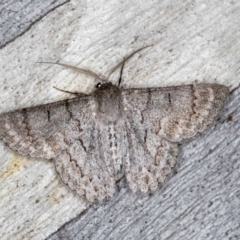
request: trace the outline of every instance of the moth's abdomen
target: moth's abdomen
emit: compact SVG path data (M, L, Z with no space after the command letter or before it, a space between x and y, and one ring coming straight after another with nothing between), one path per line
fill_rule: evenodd
M126 159L125 159L128 152L128 145L126 133L123 124L122 120L118 125L116 125L112 124L107 127L108 138L107 147L109 147L109 152L111 156L113 163L115 180L119 180L124 174L124 167Z

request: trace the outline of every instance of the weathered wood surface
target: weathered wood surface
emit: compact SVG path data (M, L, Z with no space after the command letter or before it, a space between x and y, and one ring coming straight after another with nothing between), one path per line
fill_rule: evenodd
M31 1L31 11L16 7L21 1L10 1L1 3L1 39L2 48L0 52L0 112L52 102L72 97L51 88L55 86L71 90L90 92L95 83L90 78L53 65L35 64L39 61L59 61L87 68L105 75L109 69L131 52L145 45L154 44L154 46L145 50L127 63L124 73L124 82L126 87L145 87L189 84L195 81L224 84L233 89L240 84L240 2L236 1L152 1L111 1L70 1L51 11L46 1ZM156 192L145 195L131 193L124 179L119 183L114 197L101 203L96 203L90 206L65 187L57 176L53 164L45 161L20 157L8 149L4 144L0 142L0 239L240 239L240 233L240 119L240 88L231 93L222 113L212 127L195 138L182 143L177 165L174 172ZM31 24L27 27L17 27L20 21ZM50 1L55 6L61 5L64 1ZM111 79L114 83L118 76L117 72ZM18 12L12 16L12 11Z
M70 0L27 0L23 1L15 0L8 0L6 1L1 1L0 6L0 24L1 28L0 43L0 48L4 47L8 43L14 40L19 36L23 34L30 29L32 25L38 21L48 13L53 10Z

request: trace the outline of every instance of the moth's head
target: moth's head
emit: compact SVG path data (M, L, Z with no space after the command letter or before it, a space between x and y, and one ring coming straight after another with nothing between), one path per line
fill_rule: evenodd
M110 94L114 92L118 92L120 89L119 87L114 85L110 82L106 82L104 83L98 82L95 87L95 93L98 92L98 93L109 92Z

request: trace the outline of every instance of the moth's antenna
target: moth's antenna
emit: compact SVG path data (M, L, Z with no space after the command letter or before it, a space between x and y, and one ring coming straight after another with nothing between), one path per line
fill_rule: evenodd
M52 87L55 88L57 90L62 92L71 94L79 96L87 96L87 94L77 92L73 92L60 89L54 86Z
M144 49L152 46L153 45L149 45L144 47L143 47L130 54L130 55L125 58L124 59L124 60L119 63L113 68L111 70L108 75L106 79L101 78L99 75L94 72L90 70L85 70L87 69L80 68L66 64L62 63L52 62L35 62L37 63L54 64L65 67L86 75L94 77L94 78L99 80L101 82L106 82L117 68L122 65L120 72L120 76L119 78L118 85L119 87L122 81L122 75L125 63L128 59L129 59L135 54L140 51ZM53 87L56 89L63 92L75 94L79 94L78 93L65 91L66 90L57 89L59 88Z
M134 55L138 52L146 48L153 46L154 45L150 45L143 47L130 54L130 55L125 58L124 59L124 60L119 63L114 67L112 68L108 75L106 79L108 80L113 73L117 68L123 64L124 65L127 60L128 60ZM121 70L121 74L123 71L124 70Z
M82 73L86 75L91 76L101 81L102 82L107 81L103 79L98 75L95 72L88 70L76 67L66 64L62 63L46 62L35 62L37 63L41 63L54 64L58 65L71 69L80 73Z
M121 70L120 71L120 75L118 83L118 88L120 85L122 80L122 76L123 70L125 63L125 58L122 64Z

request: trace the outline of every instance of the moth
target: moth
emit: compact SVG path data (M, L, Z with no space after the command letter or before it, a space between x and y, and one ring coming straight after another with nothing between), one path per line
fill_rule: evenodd
M118 85L116 86L91 71L59 63L58 64L92 76L100 81L93 92L88 95L80 95L71 99L39 106L27 108L6 113L0 114L0 139L12 149L21 155L52 160L61 179L66 184L80 196L84 196L88 201L101 200L114 194L116 182L125 176L130 189L134 192L139 191L145 193L149 191L155 191L174 167L178 153L178 143L185 139L194 137L198 133L204 131L214 120L218 115L229 93L228 87L217 84L202 84L157 88L143 88L123 89L120 85L125 62L140 49L129 56L116 66L112 72L121 66L121 72Z

